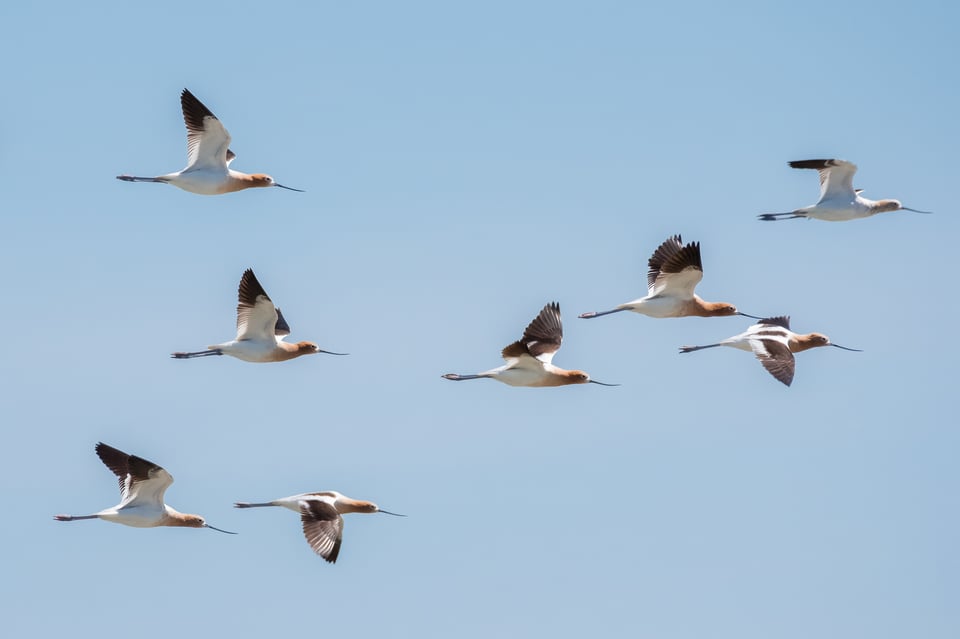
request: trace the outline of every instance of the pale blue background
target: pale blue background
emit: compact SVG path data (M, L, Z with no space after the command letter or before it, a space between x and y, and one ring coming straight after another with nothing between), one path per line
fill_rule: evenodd
M6 637L195 636L802 638L960 637L956 393L958 94L958 9L949 2L662 3L651 9L629 2L439 2L4 3L0 11L4 99L0 108L3 311L0 587ZM625 314L585 322L575 316L642 296L648 254L674 232L702 243L705 299L732 302L750 314L790 314L798 332L820 331L863 354L823 348L800 355L792 389L779 384L747 353L725 349L678 356L677 346L713 342L745 330L746 318L661 320ZM188 86L232 132L237 170L268 173L305 194L269 189L210 198L159 185L119 183L117 173L152 175L182 169L186 144L177 95ZM117 503L115 480L92 452L98 439L160 463L176 477L167 502L240 535L177 529L140 530L98 522L56 523L52 514L92 512ZM225 358L176 362L167 356L233 337L236 282L252 266L299 338L352 354L260 366ZM561 303L567 335L556 363L623 386L516 390L487 380L454 385L439 376L499 366L499 351L552 299ZM816 174L788 169L787 160L837 156L858 163L857 187L936 214L893 213L852 223L758 222L755 214L812 204L817 196ZM309 551L293 512L233 510L232 503L332 488L410 517L349 516L339 564L329 566Z

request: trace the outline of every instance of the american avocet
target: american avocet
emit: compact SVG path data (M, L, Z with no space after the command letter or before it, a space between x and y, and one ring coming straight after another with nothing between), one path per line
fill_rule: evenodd
M846 350L860 352L861 351L832 343L826 335L815 333L802 335L790 331L788 315L763 319L750 327L745 332L717 343L701 346L680 346L680 352L685 353L718 346L728 346L747 351L752 351L767 371L784 384L790 387L795 371L795 361L794 354L812 348L824 346L832 346Z
M107 521L139 528L165 526L201 528L208 528L230 534L237 534L217 528L206 523L202 516L180 513L164 503L164 492L174 482L173 477L163 468L142 458L127 454L101 442L96 445L95 451L105 465L118 477L122 501L118 505L90 515L75 516L69 515L57 515L53 518L59 521L69 521L100 518Z
M248 362L262 363L284 361L303 355L322 353L337 355L347 354L321 350L315 343L304 341L292 344L283 341L284 337L290 333L290 329L279 309L275 307L250 268L243 273L238 290L237 323L237 337L232 341L226 343L208 346L208 350L196 352L177 352L170 354L174 358L183 359L219 355L229 355Z
M607 311L582 313L579 317L588 319L623 311L630 311L656 318L695 316L706 317L739 315L756 319L760 318L740 312L732 304L721 302L706 302L693 292L703 276L699 242L689 243L684 246L680 235L675 235L662 243L648 260L648 296L623 304Z
M790 167L798 169L818 169L821 191L817 204L787 212L762 214L758 216L760 220L771 221L782 219L809 218L831 221L845 221L867 217L884 212L902 210L926 214L931 213L902 206L900 201L892 199L875 201L864 198L860 194L864 189L853 189L853 178L858 166L848 161L836 159L816 159L789 162Z
M315 552L328 562L335 564L341 547L343 528L342 514L353 513L382 513L401 517L406 516L380 509L375 503L352 499L334 491L299 494L263 503L236 502L234 507L243 508L277 506L289 509L300 514L304 534L308 543Z
M561 346L562 336L562 325L559 305L554 302L545 306L538 315L526 328L521 339L509 345L502 350L502 357L508 362L504 366L474 375L444 374L443 378L456 381L485 378L491 378L513 386L542 387L589 383L593 383L608 386L615 386L619 384L606 384L591 379L587 373L579 370L566 370L552 365L552 358Z
M255 187L278 187L294 191L303 191L276 183L268 174L247 174L229 169L229 165L236 156L229 148L231 137L216 116L185 88L181 94L181 106L187 130L188 154L188 165L181 171L154 177L143 177L120 175L116 179L132 182L144 182L167 183L190 192L205 195L217 195Z

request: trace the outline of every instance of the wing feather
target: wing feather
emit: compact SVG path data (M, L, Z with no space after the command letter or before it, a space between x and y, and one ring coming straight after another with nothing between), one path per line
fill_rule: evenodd
M184 89L181 94L181 105L187 132L188 158L188 168L221 168L225 171L227 165L235 156L228 148L232 138L217 117L198 99L189 90Z
M243 275L238 288L237 327L237 340L266 340L275 339L279 316L272 302L257 279L252 269L247 269Z
M278 341L281 340L291 332L288 324L283 316L279 307L276 308L277 316L274 332Z
M667 292L672 296L689 299L693 297L695 288L702 278L702 265L699 242L693 242L684 246L679 234L665 240L654 252L648 261L648 291L651 296L663 294Z
M790 330L790 316L775 316L777 317L765 318L758 321L755 326L764 325L774 325Z
M105 465L117 476L121 495L121 503L125 504L135 500L153 502L157 500L162 504L165 491L169 485L173 483L173 478L165 469L154 463L134 455L129 455L100 441L96 446L95 451Z
M795 371L795 358L786 343L779 338L766 338L762 339L751 340L751 344L754 354L767 371L779 381L788 386L792 383Z
M504 359L520 358L526 354L542 362L549 364L561 345L563 332L560 311L558 303L553 302L546 305L537 316L526 328L521 339L505 347L501 354Z
M853 178L857 170L857 166L849 161L834 159L816 159L812 160L790 161L789 167L799 169L814 169L818 171L821 189L819 202L837 198L844 199L848 198L853 199L856 195L853 185Z
M303 500L300 505L301 518L304 535L308 543L314 551L329 563L335 563L339 553L342 541L343 519L334 506L324 501L316 500Z

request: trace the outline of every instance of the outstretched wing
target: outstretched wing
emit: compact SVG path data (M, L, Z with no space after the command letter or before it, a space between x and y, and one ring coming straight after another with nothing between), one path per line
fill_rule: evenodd
M852 200L856 195L852 183L853 177L857 170L857 166L849 161L835 159L817 159L813 160L791 161L788 166L799 169L817 169L819 176L821 189L819 201L841 198L848 198Z
M521 339L507 346L502 352L502 357L508 360L528 355L546 364L550 364L554 355L560 348L563 334L561 317L558 303L552 302L544 307L535 319L526 328Z
M680 234L676 235L663 242L654 252L648 261L648 291L650 295L666 294L683 299L692 299L695 288L702 278L702 266L699 243L695 242L683 246Z
M284 340L282 339L291 333L290 328L282 314L281 310L277 306L276 310L277 314L277 319L274 331L275 336L278 342Z
M236 156L228 149L231 140L230 135L213 113L188 90L184 89L181 94L181 105L187 132L188 156L188 168L220 168L225 170L227 163Z
M318 500L305 500L300 502L300 509L303 531L308 543L314 551L328 562L335 563L339 553L342 541L343 519L332 504Z
M790 331L790 316L776 316L778 317L765 318L758 321L754 326L767 325L779 326Z
M162 505L165 491L173 482L173 478L165 469L154 463L134 455L130 455L99 441L95 448L96 453L103 463L117 476L121 494L121 503L126 504L137 501Z
M254 340L267 341L275 339L279 316L273 304L251 269L247 269L243 275L238 288L237 327L237 341Z
M767 371L779 381L788 386L791 385L795 370L795 358L785 341L777 338L765 338L761 339L752 339L750 343L754 354Z

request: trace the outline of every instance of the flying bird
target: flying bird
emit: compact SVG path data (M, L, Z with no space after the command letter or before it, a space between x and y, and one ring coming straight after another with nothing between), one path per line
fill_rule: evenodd
M322 350L313 342L303 341L293 344L285 342L284 338L290 333L290 328L279 309L275 307L251 269L247 269L243 274L238 290L237 323L237 337L232 341L216 345L208 346L208 350L195 352L176 352L171 354L172 358L183 359L220 355L229 355L248 362L260 363L284 361L304 355L323 353L335 355L347 355L338 353Z
M795 371L795 354L814 347L831 346L851 351L861 351L832 343L827 336L819 333L797 334L790 330L790 318L785 316L762 319L748 328L745 332L714 344L699 346L680 346L680 353L686 353L718 346L727 346L753 352L765 369L779 381L788 386L792 383Z
M217 195L257 187L277 187L299 192L303 191L276 183L271 176L264 174L248 174L229 169L230 164L237 156L229 147L231 140L229 133L214 114L188 90L184 89L181 94L181 106L187 130L188 164L182 171L154 177L142 177L126 175L116 176L121 181L166 183L190 192L205 195Z
M121 500L119 504L90 515L57 515L53 518L59 521L71 521L98 518L107 521L141 528L163 526L201 528L207 528L230 534L237 534L208 525L202 516L180 513L164 503L164 492L174 481L172 476L163 468L142 458L128 454L101 442L94 449L102 461L118 478L121 495Z
M566 370L552 365L553 357L560 347L563 333L559 305L554 302L545 306L538 315L526 328L521 339L503 348L501 355L507 363L500 367L474 375L463 375L451 373L443 375L445 379L456 381L485 378L491 378L512 386L542 387L589 383L593 383L608 386L615 386L619 384L606 384L591 379L587 373L579 370Z
M738 315L758 319L754 316L739 312L734 305L723 302L706 302L693 292L703 276L699 241L684 246L680 235L675 235L663 242L654 252L648 261L649 270L647 275L648 293L645 297L622 304L611 310L583 313L578 317L588 319L623 311L630 311L656 318L664 318L694 316L705 317Z
M380 509L375 503L352 499L334 491L299 494L263 503L236 502L234 507L243 508L277 506L286 508L300 514L304 534L308 543L314 551L329 563L335 563L339 555L343 533L343 514L352 513L382 513L401 517L406 516Z
M848 161L836 159L815 159L788 162L790 167L798 169L815 169L819 172L820 188L820 198L816 204L787 212L762 214L757 217L765 221L774 221L783 219L810 218L828 221L846 221L868 217L884 212L903 210L926 214L932 213L902 206L900 201L893 199L873 201L861 196L862 189L853 189L853 178L858 166Z

